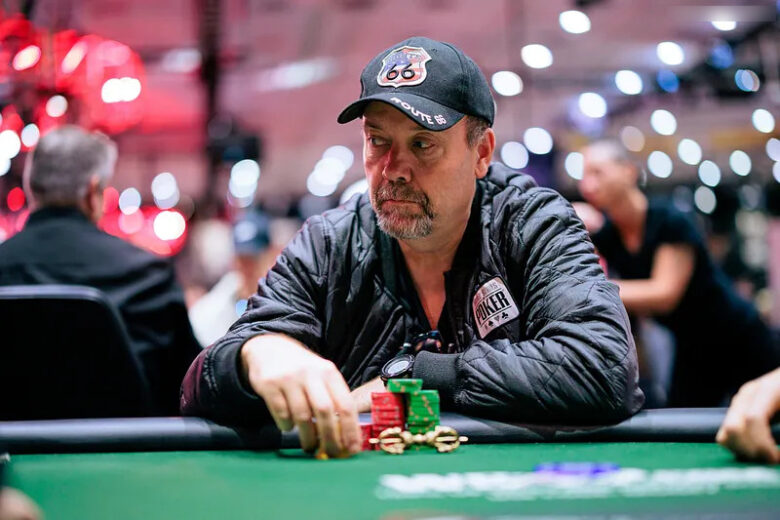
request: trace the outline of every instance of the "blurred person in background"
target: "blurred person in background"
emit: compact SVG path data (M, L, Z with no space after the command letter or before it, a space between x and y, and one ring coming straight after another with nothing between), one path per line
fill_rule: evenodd
M197 338L202 345L209 345L224 335L230 327L246 309L247 299L257 291L257 283L273 264L277 247L272 250L270 232L271 220L259 209L251 209L238 218L232 229L233 268L221 277L219 281L204 295L196 301L189 311L190 320Z
M675 357L668 406L718 406L742 384L780 365L780 349L776 340L753 306L738 295L727 277L713 262L706 248L704 240L692 223L670 203L649 200L639 188L640 171L622 145L613 140L600 140L585 147L583 176L578 188L588 204L574 203L575 208L585 224L596 247L611 269L619 273L620 297L630 314L652 317L671 331L675 338Z
M159 414L177 414L179 386L188 366L200 350L188 320L182 292L175 278L172 266L166 261L102 231L96 226L103 212L103 191L113 174L117 154L116 145L104 135L88 132L76 126L65 126L45 134L29 157L24 174L24 185L32 212L24 229L0 245L0 285L71 284L90 286L101 290L118 309L125 323L132 347L143 368Z

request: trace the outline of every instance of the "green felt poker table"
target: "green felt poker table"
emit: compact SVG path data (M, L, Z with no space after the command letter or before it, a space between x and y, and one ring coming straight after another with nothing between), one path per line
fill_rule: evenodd
M267 427L252 429L229 428L196 418L170 418L0 422L0 443L10 451L7 482L27 493L41 506L48 519L211 519L306 518L329 519L372 518L395 519L498 518L617 518L780 518L780 468L740 462L712 441L726 410L722 409L647 410L620 424L600 427L546 426L507 423L443 413L440 421L470 438L453 453L441 454L430 448L409 449L400 456L370 450L348 459L317 460L299 450L296 435ZM780 438L780 429L774 428L775 439Z

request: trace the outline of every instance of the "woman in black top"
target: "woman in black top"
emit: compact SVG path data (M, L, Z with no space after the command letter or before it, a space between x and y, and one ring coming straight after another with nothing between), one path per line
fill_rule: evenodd
M742 384L780 365L780 348L752 305L737 295L727 277L714 263L709 255L702 237L686 216L667 203L650 202L638 186L640 172L621 145L613 141L598 141L584 149L584 173L579 188L587 203L574 205L592 236L592 240L610 268L618 273L621 297L629 313L651 316L672 331L676 341L675 362L668 406L718 406Z

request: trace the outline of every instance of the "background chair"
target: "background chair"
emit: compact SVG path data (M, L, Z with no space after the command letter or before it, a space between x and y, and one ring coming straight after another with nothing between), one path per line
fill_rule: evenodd
M69 285L0 286L0 420L138 416L153 415L154 411L147 383L138 360L129 347L130 343L124 324L117 310L98 289L89 287Z

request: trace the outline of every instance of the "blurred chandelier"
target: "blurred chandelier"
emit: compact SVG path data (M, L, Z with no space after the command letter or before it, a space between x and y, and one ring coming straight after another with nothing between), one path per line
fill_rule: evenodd
M21 152L31 149L37 141L37 137L57 126L68 123L113 134L123 131L138 123L143 114L144 67L139 55L125 44L93 34L80 35L74 30L51 31L35 27L31 22L20 15L6 16L0 13L0 132L10 130L22 139ZM27 128L28 140L22 133Z

